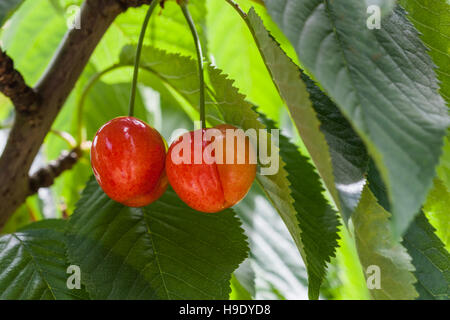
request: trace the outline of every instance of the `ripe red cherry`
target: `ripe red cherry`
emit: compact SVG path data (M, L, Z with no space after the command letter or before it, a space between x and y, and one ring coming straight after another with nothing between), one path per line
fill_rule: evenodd
M232 125L220 125L215 127L221 135L214 139L223 139L223 149L222 164L218 159L220 153L212 152L210 159L206 156L199 159L201 163L194 163L194 137L201 134L201 154L212 143L205 136L210 129L202 129L186 133L178 139L170 146L166 159L166 172L171 185L179 197L189 206L198 211L210 213L221 211L234 205L244 198L251 186L256 176L256 165L249 160L256 156L248 137L242 135L234 138L234 159L233 163L226 163L226 154L233 152L233 147L231 143L226 143L226 129L237 130ZM191 150L190 163L180 163L180 158L184 155L180 144L187 140ZM238 163L238 151L244 156L245 160L243 164ZM240 143L245 144L245 156L242 150L237 150Z
M94 138L91 150L91 163L96 179L103 190L110 198L125 205L132 207L146 206L160 197L166 190L168 183L164 168L166 152L166 145L160 133L142 121L133 117L118 117L108 122L99 129Z

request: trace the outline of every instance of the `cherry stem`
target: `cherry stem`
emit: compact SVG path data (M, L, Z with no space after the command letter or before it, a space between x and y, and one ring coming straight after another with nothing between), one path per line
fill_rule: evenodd
M60 138L67 143L70 148L73 149L79 147L76 141L72 135L70 133L63 131L52 129L49 132Z
M187 0L180 0L179 4L188 24L194 39L197 55L199 75L200 89L200 120L202 125L202 129L206 127L205 104L205 97L204 86L205 88L204 80L204 76L203 57L200 39L194 22L188 8L187 4Z
M151 3L144 20L141 31L137 47L135 59L133 76L131 93L129 107L129 116L134 116L134 108L136 96L136 92L140 61L142 49L146 31L152 14L154 10L160 1L158 0L153 0Z

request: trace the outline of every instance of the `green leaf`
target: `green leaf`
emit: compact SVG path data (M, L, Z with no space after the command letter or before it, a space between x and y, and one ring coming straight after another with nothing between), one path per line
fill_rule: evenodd
M391 215L381 207L366 184L360 202L352 217L352 221L354 226L354 234L359 257L366 276L371 276L367 273L369 266L375 266L379 268L380 282L380 288L369 289L370 293L374 299L401 300L417 298L417 293L414 286L415 278L413 274L414 268L411 262L411 258L405 248L400 244L394 241L391 235L388 218Z
M419 210L431 186L437 164L441 153L442 141L449 123L448 113L444 101L440 96L432 62L416 31L406 18L404 11L398 8L382 20L382 29L370 31L366 26L366 3L358 0L268 0L264 1L270 14L287 36L295 48L300 61L319 83L340 109L364 141L386 184L392 209L392 226L396 238L403 234Z
M444 141L443 153L440 160L440 164L438 168L437 169L437 173L439 177L443 181L447 188L448 190L450 187L450 140L448 136Z
M69 276L66 272L68 265L65 254L65 244L64 229L67 221L59 220L44 220L33 224L14 233L0 237L0 286L2 290L0 294L0 299L85 299L88 295L81 289L69 290L65 284Z
M324 298L339 300L369 300L371 299L364 274L363 268L360 262L357 251L354 239L347 228L341 228L339 235L340 239L338 243L339 246L336 251L336 258L332 260L328 268L327 280L325 283L323 292Z
M364 175L367 163L367 157L365 148L359 138L331 100L304 74L301 75L299 68L284 52L276 41L270 35L259 17L252 7L246 19L251 29L272 78L287 106L301 136L313 160L343 216L346 222L356 207L360 197L364 183Z
M420 213L409 227L404 239L403 244L407 249L413 260L412 261L416 269L415 274L418 280L416 287L419 294L419 299L442 299L446 300L450 299L450 253L445 249L443 244L435 234L435 230L429 222L424 214Z
M233 86L233 81L224 76L219 69L209 68L209 78L213 91L213 96L221 117L225 123L232 124L245 130L250 129L264 129L265 127L258 119L258 114L253 110L253 106L245 100L245 96L239 93L238 89ZM304 245L301 236L301 231L297 217L297 213L293 205L294 201L291 195L291 191L289 187L288 173L285 169L285 163L281 157L279 160L279 169L277 173L273 175L257 175L257 180L263 189L266 195L273 205L284 222L302 256L304 261L307 261ZM309 283L315 284L315 288L320 287L315 278ZM311 292L313 298L318 292ZM278 148L274 148L272 152L278 152Z
M435 179L433 188L428 195L427 200L423 208L424 213L425 212L431 223L436 229L436 233L444 243L447 249L450 250L450 193L442 181L438 179Z
M366 4L366 7L368 7L372 5L378 6L380 8L382 15L383 16L391 12L395 6L396 4L396 0L365 0Z
M445 0L427 0L423 1L407 0L399 1L408 12L408 17L421 34L421 38L429 49L429 53L433 60L436 66L435 71L438 77L440 84L440 92L450 107L450 3ZM440 164L437 170L440 177L445 183L448 189L450 186L450 146L448 136L446 137Z
M307 267L309 278L309 298L318 299L319 289L325 273L325 263L323 256L315 256L318 252L313 248L306 250L305 245L316 245L313 240L307 244L303 241L303 237L310 237L316 240L318 234L310 233L315 227L325 234L331 234L330 238L337 237L334 233L336 226L336 217L329 208L321 193L321 188L315 189L314 187L310 189L314 195L315 201L319 200L316 207L310 209L309 207L312 203L305 204L295 203L293 196L293 190L290 186L289 174L286 166L285 159L281 156L278 173L271 175L258 175L257 180L283 220L301 253ZM246 130L250 128L259 129L264 127L257 119L258 114L252 109L252 105L246 101L244 96L233 86L233 81L229 80L217 69L210 68L209 77L214 91L213 95L219 110L225 122L242 128ZM304 214L307 207L308 217L301 217L310 223L309 219L315 219L314 215L318 214L315 226L302 231L299 219L300 214ZM327 248L324 252L326 257L334 251L335 243L327 243ZM295 148L296 153L294 157L294 162L291 167L297 169L301 158L296 159L295 156L300 155ZM313 170L303 163L304 174L311 174L308 170ZM309 183L314 185L315 178L314 173ZM298 193L299 201L305 201ZM320 213L313 211L317 209Z
M57 14L52 5L46 0L34 0L25 2L11 19L7 27L3 28L1 36L2 46L14 60L15 66L25 78L28 84L32 85L36 83L47 67L60 43L67 28L65 18ZM24 39L19 42L18 39Z
M275 209L271 204L258 184L254 184L252 188L245 198L233 208L242 220L244 229L249 240L250 251L248 259L235 271L236 277L255 300L292 299L301 300L308 299L308 280L306 268L302 261L299 251L287 228Z
M249 292L244 288L234 274L231 279L231 288L232 290L230 294L230 300L252 300L252 298Z
M235 86L239 88L242 93L246 95L247 99L256 105L270 118L279 121L280 115L280 111L282 111L283 103L279 95L259 54L258 48L253 43L253 38L246 25L234 11L232 7L225 1L208 1L208 14L207 19L208 25L208 42L210 53L214 58L214 64L219 68L226 71L229 76L236 81ZM242 6L251 1L241 1L238 3ZM271 20L266 12L267 19ZM290 45L287 39L285 42Z
M450 105L450 3L445 0L401 0L400 2L404 7L408 13L408 17L421 34L420 37L429 49L429 53L437 67L435 71L438 77L440 84L440 91L442 95L446 100L448 105Z
M415 286L419 295L418 299L437 299L448 298L450 279L450 256L440 239L436 236L434 228L431 226L422 211L410 225L405 235L402 243L407 249L409 254L412 258L412 262L415 268L414 274L418 280ZM386 189L375 167L372 162L369 171L369 184L378 201L385 209L389 209L389 204L386 193ZM439 203L437 206L438 210L443 210ZM428 200L432 201L433 195ZM442 201L445 201L445 196Z
M332 209L323 195L324 191L319 176L306 157L301 154L296 146L289 141L290 140L281 134L279 139L280 155L286 164L285 168L288 173L288 179L290 183L291 195L294 200L294 207L298 215L296 215L301 231L301 239L303 243L306 257L305 263L307 267L309 284L309 295L311 299L318 299L320 286L325 277L326 269L326 263L330 262L330 258L335 256L335 250L337 246L338 232L339 223L337 213ZM266 118L261 114L262 121L266 125L268 129L276 129L275 123Z
M2 27L2 26L6 21L18 8L24 1L25 0L3 0L0 4L0 27Z
M159 201L143 208L129 208L113 201L104 194L95 180L91 179L83 193L76 210L69 220L67 245L70 261L80 266L83 271L83 280L87 290L93 299L227 299L229 295L231 274L245 258L248 250L246 240L238 220L231 209L215 214L207 214L196 212L188 207L169 189Z
M366 148L360 137L357 135L348 121L342 114L332 100L303 72L301 76L305 84L315 111L320 122L320 130L324 135L328 146L332 164L335 184L337 190L342 204L341 210L344 221L348 221L352 213L356 208L359 202L365 182L365 176L369 160Z
M14 213L9 219L5 225L0 232L0 234L4 234L13 233L21 227L27 225L33 221L32 216L34 213L30 207L28 203L30 200L27 199L27 202L21 205Z

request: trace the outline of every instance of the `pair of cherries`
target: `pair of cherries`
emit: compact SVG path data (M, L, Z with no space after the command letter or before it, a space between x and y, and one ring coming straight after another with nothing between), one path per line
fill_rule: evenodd
M214 157L216 153L212 153L213 159L205 160L202 156L199 162L194 159L195 137L199 135L198 131L187 132L174 141L166 153L167 147L165 141L159 132L142 121L133 117L118 117L108 122L99 129L94 138L91 150L91 162L95 177L103 190L111 199L131 207L143 207L153 202L163 195L169 183L180 198L189 206L198 211L211 213L221 211L234 205L244 198L249 190L256 175L256 164L252 164L249 160L253 151L249 140L246 136L235 135L233 144L223 143L222 158L226 159L227 152L234 152L234 161L215 161ZM177 147L183 141L188 141L191 148L191 161L178 161L179 157L176 153ZM220 133L218 138L226 140L226 129L237 130L231 125L220 125L213 128ZM204 138L210 129L200 129L202 138L201 147L202 154L211 142ZM240 155L237 146L245 144L245 161L236 161Z

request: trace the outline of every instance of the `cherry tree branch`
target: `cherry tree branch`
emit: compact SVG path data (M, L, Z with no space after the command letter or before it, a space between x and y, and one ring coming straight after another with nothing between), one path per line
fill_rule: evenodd
M37 104L32 113L16 112L14 123L9 135L4 151L0 158L0 230L9 218L33 191L30 181L29 172L32 163L44 139L68 96L74 87L94 50L107 30L118 15L123 12L129 7L149 4L152 0L86 0L83 4L81 11L81 29L73 29L67 32L60 46L48 68L33 90L39 97Z
M20 73L14 68L14 62L4 51L0 49L0 91L11 100L15 107L17 112L23 113L27 113L35 111L39 100L36 92L26 84L24 79Z

